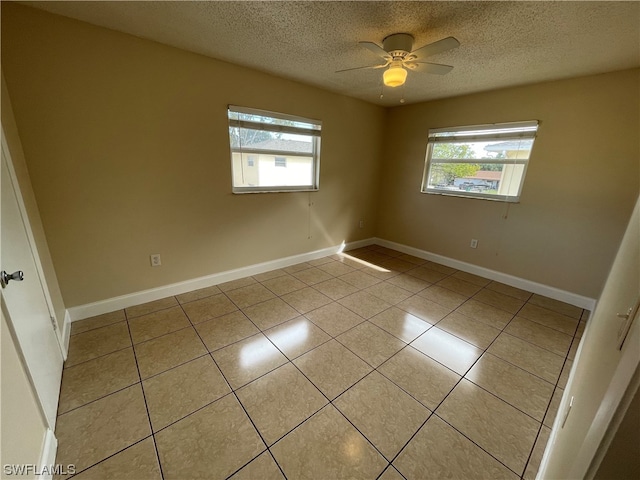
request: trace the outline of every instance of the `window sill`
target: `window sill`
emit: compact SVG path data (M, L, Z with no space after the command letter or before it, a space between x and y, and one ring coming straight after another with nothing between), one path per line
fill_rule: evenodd
M484 194L476 192L455 191L443 190L421 190L422 194L437 195L448 196L473 199L494 201L512 203L520 203L519 197L507 196L501 196L489 194Z
M275 187L271 188L255 187L246 187L244 188L233 188L232 191L233 194L248 194L271 193L284 193L307 192L315 192L320 190L316 187Z

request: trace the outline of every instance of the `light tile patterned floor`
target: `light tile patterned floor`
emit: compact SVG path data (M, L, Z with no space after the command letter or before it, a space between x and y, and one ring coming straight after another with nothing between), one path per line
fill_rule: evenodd
M73 324L69 355L63 375L57 430L59 464L76 464L78 479L271 479L323 479L534 478L549 434L586 319L585 310L379 246L371 246L80 321Z

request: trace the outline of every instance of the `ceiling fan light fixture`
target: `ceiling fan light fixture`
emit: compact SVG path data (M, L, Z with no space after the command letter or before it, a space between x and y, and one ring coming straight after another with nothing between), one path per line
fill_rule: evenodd
M407 72L403 67L399 65L392 65L383 73L383 82L386 86L393 87L397 87L402 85L406 82Z

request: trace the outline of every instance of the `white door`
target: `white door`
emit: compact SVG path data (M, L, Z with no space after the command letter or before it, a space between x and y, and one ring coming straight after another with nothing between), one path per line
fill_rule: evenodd
M25 222L19 203L20 191L10 171L9 158L3 141L0 178L1 182L0 243L0 270L10 275L19 271L23 272L23 281L11 280L1 289L1 296L9 314L9 323L19 344L28 371L50 428L54 428L55 424L63 362L63 358L42 281L38 273L36 251L30 240L28 220Z
M598 465L592 464L603 441L604 436L640 362L640 328L637 308L640 298L640 198L634 211L596 308L588 324L569 379L539 473L539 478L585 479L591 477Z

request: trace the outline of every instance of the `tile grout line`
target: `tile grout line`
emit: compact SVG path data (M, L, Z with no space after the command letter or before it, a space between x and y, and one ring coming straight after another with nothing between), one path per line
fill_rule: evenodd
M522 309L527 302L525 302L505 325L500 332L494 339L486 348L483 352L470 367L455 385L443 399L437 407L433 411L436 416L449 425L455 430L477 446L482 450L495 459L503 465L509 470L513 472L520 477L523 475L532 452L535 447L535 441L537 441L537 434L530 451L529 456L525 462L522 475L519 475L505 464L484 448L478 444L466 435L437 414L436 412L457 386L465 379L475 385L477 385L466 378L466 376L480 359L487 353L491 354L488 350L502 333L505 333L505 330L511 322L516 317L518 312ZM476 386L480 388L490 394L521 412L527 414L491 392L490 392L479 385ZM528 371L521 368L516 365L513 365L526 372ZM553 392L551 397L550 402L553 396ZM542 420L539 424L542 425ZM506 362L507 361L502 359L501 360ZM537 421L536 419L533 420ZM507 363L512 364L508 362Z
M568 360L568 356L570 352L570 348L565 357L565 360L559 376L554 387L551 398L545 410L542 421L535 439L533 447L527 459L523 473L520 477L523 479L530 461L533 455L533 451L535 450L536 444L542 433L543 428L547 425L544 425L544 420L551 407L551 404L555 395L557 389L560 388L558 385L562 371ZM576 326L572 342L576 340L576 336L579 326L579 322ZM537 465L535 470L539 470L539 465ZM583 309L581 317L585 310Z
M387 458L367 436L336 406L335 407L334 403L337 399L341 397L350 390L363 380L374 372L376 372L381 375L392 383L402 391L406 393L428 411L430 412L426 419L411 437L409 441L410 441L431 416L434 413L427 407L410 394L400 387L394 382L390 379L389 379L376 369L379 367L374 367L367 362L354 352L349 349L344 345L338 341L338 343L348 350L358 358L366 364L372 368L372 370L359 379L339 394L332 400L325 395L325 398L329 399L329 404L333 406L363 437L367 440L382 457L388 464L378 476L378 478L391 466L393 461L400 453L406 446L408 442L407 441L390 462ZM400 351L409 346L409 344L404 344L406 345L392 356L393 357ZM298 370L315 386L315 385L299 368ZM385 360L381 365L387 362ZM361 322L359 325L365 322ZM317 386L315 387L319 390ZM352 329L356 327L354 326ZM333 339L335 340L335 336ZM323 395L325 394L321 392ZM294 364L297 367L298 366Z
M453 429L485 453L502 465L508 470L514 473L518 479L523 475L520 475L502 461L500 460L494 455L488 451L469 437L463 432L461 431L438 414L434 412L433 415ZM526 462L524 468L526 468Z
M500 332L492 342L488 345L486 349L484 349L482 355L479 356L476 360L465 373L465 374L461 376L459 380L456 384L443 399L437 407L433 410L433 414L435 414L436 411L440 406L446 399L460 382L461 382L463 378L466 378L466 376L468 373L484 354L488 352L488 350L498 337L503 333L505 333L504 331L511 322L516 317L518 313L525 305L529 303L529 300L533 297L532 293L529 297L518 310L514 313L512 315L511 319L505 325L501 330ZM524 467L522 475L520 475L521 478L524 474L529 461L535 447L535 444L537 440L539 434L542 428L543 424L542 420L540 423L540 426L538 431L538 435L536 435L536 439L535 439L528 457ZM511 406L515 408L519 411L522 411L508 402L507 402L502 399L496 395L486 390L480 386L478 384L478 388L480 388L484 390L488 393L492 395L498 399L501 400ZM467 298L464 303L465 303L470 299L474 298L478 293L487 288L487 286L491 284L491 281L490 283L481 288L479 291ZM396 457L395 456L391 463L390 464L394 461L402 450L406 447L413 437L413 436L412 436L410 440L405 444ZM548 410L551 401L553 397L553 393L552 392L552 396L549 401L547 408ZM555 393L555 388L557 388L557 383L559 380L559 376L557 382L556 380L556 384L554 387L554 391ZM438 322L435 323L437 324L432 325L427 331L437 325ZM503 310L498 307L496 307L492 305L484 303L487 305ZM509 295L503 294L500 292L495 292L506 296L510 296ZM483 448L476 444L476 445L484 451L487 452ZM568 352L566 356L565 354L565 363L568 356ZM528 373L530 373L523 369L519 367L517 367L524 371ZM420 428L422 428L428 419L427 419ZM455 272L451 274L450 273L449 277L455 274ZM459 432L467 438L469 438L461 432ZM524 412L521 413L525 413L524 414L530 417L530 415L529 415ZM494 458L496 458L488 452L487 453L490 455ZM512 471L510 468L505 465L505 467ZM455 427L451 426L453 428L457 431L458 431ZM422 336L426 331L419 335ZM395 353L391 358L397 354L398 352ZM483 303L481 300L475 300ZM437 417L440 418L439 415L436 414ZM576 326L576 332L578 327L579 326ZM506 313L510 313L511 315L511 311ZM410 346L410 344L407 344L407 346ZM460 279L458 280L465 281L461 279ZM460 340L467 341L463 339L462 339ZM395 384L396 383L392 381L392 383L393 383ZM456 310L455 308L452 312ZM574 339L575 337L575 332L574 334ZM440 287L443 288L447 288L445 287ZM460 293L458 292L453 292L456 293ZM437 362L437 360L433 359L434 360ZM414 435L417 434L417 431ZM418 337L416 339L420 337L418 335ZM406 346L402 348L406 348ZM386 363L386 361L382 363ZM545 414L546 416L546 412L545 410ZM501 461L500 463L501 463L504 465ZM417 292L416 294L413 295L417 295ZM537 421L536 419L533 420ZM446 277L444 278L449 278L447 277ZM514 297L513 297L511 298L516 298ZM542 307L540 308L545 308L543 307ZM445 317L444 317L442 318L447 318ZM440 322L442 320L441 318ZM508 362L506 363L511 363L509 362ZM374 369L377 370L377 368ZM387 378L386 375L385 378ZM467 381L469 381L468 378ZM403 391L405 390L403 389L402 389ZM470 439L469 439L470 441L472 440ZM389 360L388 358L387 361ZM564 369L564 364L563 367ZM419 428L418 431L420 430ZM473 442L474 443L475 445L475 442Z
M139 444L152 437L150 433L148 436L146 436L123 448L94 463L79 471L76 471L73 475L69 475L65 478L72 478L89 470L105 462L110 459Z
M523 479L525 475L530 462L533 455L533 452L535 449L536 444L541 435L542 430L544 426L542 423L541 423L536 434L536 437L534 441L533 446L529 454L525 463L525 466L521 475L520 476L521 479ZM538 466L535 468L539 468L539 464Z
M127 329L131 343L128 347L114 351L96 358L88 360L76 365L81 365L97 358L101 358L111 354L131 348L135 363L138 376L138 381L126 386L110 392L97 398L65 412L57 416L60 416L69 413L108 397L114 394L125 390L139 384L145 404L145 409L147 413L147 419L150 429L150 434L106 457L93 464L88 466L80 472L76 472L76 475L96 466L97 465L114 456L147 439L153 437L155 451L162 478L164 479L159 458L153 430L150 419L148 407L137 360L129 326L125 312L125 322L127 322ZM75 365L68 368L73 368Z
M158 300L162 300L168 298L173 298L176 300L176 304L165 307L163 307L138 315L132 316L134 317L129 317L126 310L132 308L134 307L127 307L121 310L124 312L126 321L135 320L147 315L155 314L155 313L173 308L180 305L179 302L175 296L170 296ZM152 303L155 301L147 302L148 303ZM113 313L112 311L108 313Z
M508 467L501 461L497 459L494 455L489 452L466 435L437 414L436 411L440 407L453 391L462 381L465 377L463 374L456 382L455 384L443 398L433 410L427 407L431 411L431 415L427 418L413 435L409 439L403 446L390 463L392 464L418 433L424 426L430 418L434 415L440 419L475 445L484 452L489 455L504 466L511 471L513 471ZM428 357L443 366L445 366L436 360ZM470 367L465 374L469 371L472 367ZM453 372L458 376L457 372ZM394 384L393 380L389 379ZM398 386L400 388L404 391L405 390ZM424 355L428 356L429 355L423 354ZM410 395L413 397L413 395L409 394ZM418 352L423 353L419 351L419 349Z
M164 480L164 474L160 458L159 451L156 440L152 422L151 421L149 409L141 374L136 352L135 348L133 348L133 339L130 328L128 316L125 309L125 317L127 321L127 327L132 345L133 352L137 370L140 381L140 388L142 392L144 402L147 415L147 419L153 440L156 454L156 458L160 472L161 478Z
M409 347L414 350L418 353L426 357L430 360L434 362L458 376L460 376L458 373L450 369L450 368L425 354L409 344L406 344L403 348L390 357L373 370L375 370L400 389L419 403L432 412L436 411L430 407L426 405L413 394L400 385L396 383L396 381L386 375L378 369L380 368L401 352ZM459 382L459 379L451 389L452 391Z
M385 473L390 470L397 472L399 476L400 474L400 478L406 480L407 477L404 476L400 471L400 470L393 466L393 465L390 461L389 464L376 478L376 480L380 480Z
M510 333L505 331L509 324L517 317L519 312L529 303L527 301L516 313L512 314L512 318L507 322L500 332L496 337L489 345L485 350L485 352L490 353L492 352L488 352L489 349L501 334L506 334L525 342L533 346L541 349L551 353L559 357L563 357L562 356L552 351L531 342L525 339L523 339ZM553 383L536 374L516 365L511 362L500 357L492 353L495 356L506 362L523 370L547 382L552 384ZM465 341L464 339L454 334L450 334ZM465 315L460 313L460 314L468 317L475 321L479 321ZM483 322L479 322L486 325L488 325ZM568 354L568 352L565 356L565 359ZM498 307L493 307L496 308ZM466 342L469 343L471 342Z
M430 413L425 420L411 436L407 442L401 447L396 455L389 461L378 449L371 441L371 440L358 429L344 414L340 409L334 406L347 421L352 424L354 428L379 452L383 459L387 461L388 463L387 467L378 475L378 478L387 470L392 467L393 463L398 456L411 441L415 436L431 417L432 414L433 416L434 411L427 407L421 402L412 395L407 392L401 387L398 385L392 380L380 372L378 370L379 367L383 365L393 357L399 353L401 351L410 346L410 343L406 343L401 339L397 339L401 341L406 344L397 352L396 351L393 355L376 367L374 367L367 362L363 359L356 353L352 351L347 347L340 342L338 340L338 343L344 347L363 361L368 365L372 367L373 369L372 371L368 373L362 378L348 388L337 396L336 397L331 403L333 406L333 401L337 400L339 398L360 382L365 378L375 371L376 372L381 375L402 391L407 394L417 402L428 410ZM391 305L390 307L384 310L383 311L383 312L388 310L391 308L397 306L395 305ZM369 321L371 320L370 319L366 319L364 320L368 322L375 326L378 326ZM381 328L381 330L382 330L394 336L394 338L398 338L397 337L389 332ZM430 326L423 334L427 331L431 329L434 325L431 324ZM346 331L348 331L365 322L362 322L348 330ZM407 298L413 298L411 297L417 296L417 291L416 293ZM358 291L362 291L365 289L361 289ZM424 320L419 317L416 318L419 318L424 321ZM430 323L428 322L424 322L428 324ZM417 338L422 335L422 334L417 337L415 338ZM380 283L382 282L378 282L378 285ZM449 368L447 367L445 366L445 368ZM400 474L404 477L404 475ZM382 280L385 281L387 280Z
M469 372L478 362L488 350L498 337L502 334L509 324L517 314L517 311L509 321L505 325L501 330L501 333L497 335L491 343L484 349L482 353L471 365L460 378L449 392L436 407L433 411L433 414L449 425L477 446L483 451L498 461L508 469L514 471L501 461L497 459L494 455L489 452L466 435L437 414L437 411L451 394L460 383L465 379L470 382L470 380L466 379L466 376ZM510 404L496 395L490 392L479 386L478 387L495 397L499 400L515 408ZM532 450L535 445L535 441L531 448ZM523 470L523 472L526 467L526 461ZM408 443L403 447L404 449L408 444ZM520 411L519 409L516 410Z
M58 418L62 416L75 411L88 405L90 405L96 402L112 395L120 392L138 384L142 383L139 379L138 381L112 391L92 400L86 402L81 405L72 408L62 413L58 414Z
M236 392L237 389L233 388L226 376L216 361L212 353L208 349L206 345L199 332L193 327L200 340L203 344L214 364L224 379L228 386L230 390L230 392L222 397L211 402L207 405L204 406L199 409L200 410L214 403L230 394L234 395L237 402L243 410L247 418L248 418L256 432L266 448L265 452L268 451L274 460L279 469L285 478L287 478L282 469L271 452L269 446L262 435L252 419L248 413L245 407L240 400ZM264 450L256 456L250 459L247 463L243 465L237 470L231 473L227 478L232 476L250 463L264 453ZM191 412L187 417L191 415L196 412ZM247 317L251 322L252 320L248 316ZM269 339L268 338L265 334L265 338ZM243 387L243 386L239 387L238 389ZM233 302L230 298L229 300ZM259 332L262 333L262 331ZM185 314L186 316L186 311ZM222 347L225 348L227 347ZM275 367L278 368L280 367ZM269 373L271 372L266 372Z
M371 322L371 319L364 319L364 321L352 327L338 335L332 338L337 341L341 345L346 348L352 353L358 357L358 358L366 363L370 366L375 370L378 371L378 368L381 366L408 346L410 346L415 349L420 353L426 356L437 363L441 365L449 370L453 371L456 375L461 375L456 372L452 370L446 365L442 364L442 363L417 349L411 345L415 340L437 325L442 319L435 324L431 324L425 320L419 317L416 318L418 318L426 323L430 325L430 327L413 340L407 344L404 340L397 337L390 332L388 332L382 328ZM348 332L363 324L364 322L368 322L372 324L373 326L377 327L386 333L387 333L393 336L404 343L406 344L399 350L399 351L395 353L381 364L377 367L374 367L367 362L366 360L361 357L355 352L352 351L349 347L345 345L336 338L341 335ZM538 421L537 420L527 413L523 411L517 407L513 405L489 391L479 385L476 384L467 379L469 381L483 390L511 406L526 415L532 418L536 421ZM396 386L409 395L417 401L422 405L425 405L416 398L410 393L405 390L400 386L396 384L393 380L389 378L380 372L379 373L381 374L386 378L396 385ZM465 376L471 369L476 362L482 357L484 353L487 353L487 351L491 344L484 350L483 349L483 354L478 357L478 358L470 368L466 371L464 375L462 375L460 380L456 384L460 382L462 378L466 378ZM516 315L517 314L512 314L512 319L507 322L501 331L502 334L504 330L507 326ZM521 368L516 365L513 365L516 367L521 370L522 370L527 373L531 374L539 378L538 376ZM392 306L386 309L379 313L379 314L384 312L395 306L396 305L392 305ZM340 396L345 393L348 389L347 389L338 396ZM352 312L355 314L359 316L361 316L355 312ZM461 340L462 340L468 343L466 340L461 338ZM317 345L319 346L314 347L314 349L318 347L322 345ZM452 313L456 310L455 309L450 312ZM359 379L357 383L363 379ZM500 334L499 334L495 337L497 338ZM467 300L471 298L473 297L469 297ZM547 381L544 379L540 379L545 381ZM413 296L417 295L418 294L414 294ZM509 362L504 361L508 364ZM452 388L450 392L454 389ZM445 317L442 318L446 318L446 315ZM312 349L313 350L308 350L310 351L314 350ZM344 307L347 308L349 307ZM449 307L444 307L447 308ZM493 307L496 308L498 307ZM411 312L406 312L409 313ZM509 313L511 312L506 312ZM309 352L304 352L307 353ZM499 358L501 357L496 357ZM350 386L349 389L351 388Z
M525 462L524 468L522 474L519 475L520 478L524 478L523 477L526 472L526 469L528 466L534 451L536 444L537 441L544 426L544 419L546 415L549 410L554 395L557 388L559 388L558 385L559 380L567 360L569 352L568 351L566 355L565 353L565 358L563 363L563 367L562 367L555 384L548 382L546 383L550 383L554 388L552 392L552 394L547 404L543 418L539 423L538 431L526 461ZM501 333L507 333L504 331L507 327L516 317L522 308L524 308L529 302L529 300L533 297L531 296L523 305L513 316L512 318L505 326L502 330ZM532 417L521 410L517 407L513 405L496 395L491 392L490 392L479 385L477 385L480 388L486 391L494 396L499 399L510 405L525 414L532 418L534 417ZM491 354L488 350L498 337L500 334L491 343L483 353L487 353ZM497 357L504 361L508 363L513 365L512 363L505 360L500 357ZM513 366L517 367L526 372L531 373L526 370L521 368L516 365ZM472 382L468 379L466 379L475 385L476 385L474 382ZM578 325L577 327L576 325L576 333L577 331ZM575 339L575 332L573 338ZM536 375L534 374L536 377L541 378ZM534 418L535 422L536 421L538 420ZM465 376L468 372L468 370L466 374L465 372ZM442 417L437 416L440 418ZM451 426L454 428L456 427ZM515 337L518 338L520 337ZM483 356L479 357L480 358Z
M565 361L561 370L561 372L554 386L551 397L548 403L543 416L543 420L540 422L540 426L537 433L536 438L534 442L533 447L529 455L525 464L525 468L520 478L524 478L524 476L531 460L537 442L540 437L542 431L545 426L544 421L549 410L557 389L560 388L558 385L559 380L567 360L568 354L565 357ZM539 468L539 464L536 468Z
M121 318L110 323L103 325L96 326L79 332L71 332L69 336L70 338L102 328L111 326L126 320L126 318ZM72 328L73 331L73 325L83 322L85 320L89 320L95 317L88 317L88 318L71 322ZM124 316L124 309L119 309L121 310L116 310L112 312L108 312L106 315L120 311L122 311Z
M114 353L120 352L127 349L128 348L132 348L134 344L131 344L127 346L122 348L119 348L108 353L107 353L79 362L63 368L63 372L65 370L71 369L77 366L79 366L98 359L103 358Z
M374 370L368 373L332 400L317 386L315 384L291 359L288 363L291 363L306 379L320 394L324 396L328 403L301 422L293 428L288 431L271 445L274 445L280 441L314 416L329 405L330 405L334 408L363 436L382 457L386 461L390 464L387 459L366 435L359 430L344 414L339 408L335 406L333 402L347 391L349 390L367 376L371 374ZM269 339L269 340L282 354L286 356L279 348L278 346Z
M298 317L294 317L293 319L286 320L270 327L269 328L264 330L259 327L242 309L238 309L258 330L259 331L254 334L249 336L225 346L215 350L213 351L218 351L228 347L229 346L240 342L252 337L262 334L274 347L280 351L282 355L286 358L288 362L293 363L293 359L289 359L289 357L280 350L275 344L264 332L272 328L275 328L287 322L295 319L296 318L302 317L308 320L309 321L311 321L304 316L304 314L300 314ZM280 365L272 369L256 378L238 387L238 389L243 387L264 376L280 367L281 365ZM223 372L222 371L217 364L217 362L215 362L215 358L213 356L213 352L209 350L205 343L205 347L218 367L221 372ZM327 342L323 342L323 343L313 348L315 349L331 340L327 340ZM196 332L200 338L203 343L204 343L204 339L203 341L199 333L196 328ZM234 391L233 387L232 387L228 381L227 380L232 391ZM237 306L233 300L229 299L233 304ZM296 357L297 358L300 356L304 355L304 353ZM276 296L276 298L281 298L278 296ZM220 317L216 317L214 318L218 318ZM226 381L226 377L225 375L225 379ZM318 328L320 328L319 325ZM266 446L266 441L265 444Z

